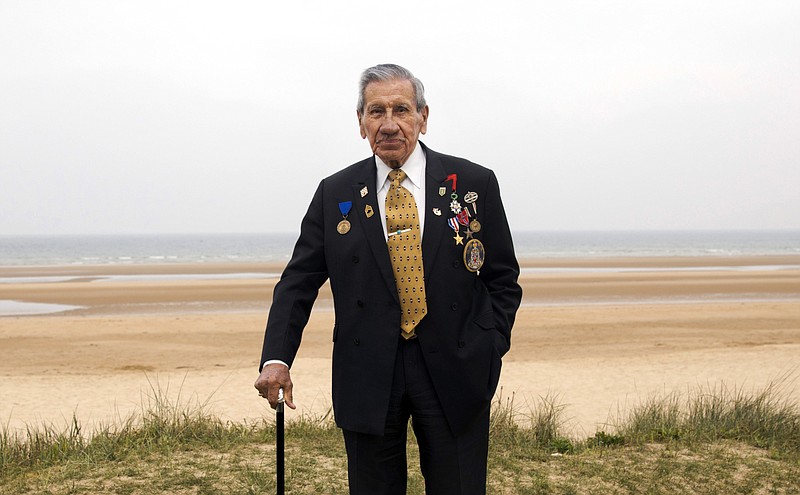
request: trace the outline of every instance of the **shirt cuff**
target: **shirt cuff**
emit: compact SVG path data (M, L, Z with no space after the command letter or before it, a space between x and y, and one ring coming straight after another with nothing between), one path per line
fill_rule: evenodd
M288 364L281 360L273 359L275 360L268 360L263 363L262 369L268 365L273 364L281 364L289 368Z

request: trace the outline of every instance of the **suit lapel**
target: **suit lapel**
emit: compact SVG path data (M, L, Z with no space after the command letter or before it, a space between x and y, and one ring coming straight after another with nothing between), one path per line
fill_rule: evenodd
M442 236L448 232L447 219L450 215L450 187L446 188L444 196L439 194L440 188L445 186L446 172L438 154L432 151L423 145L426 155L426 200L425 223L422 244L424 273L431 274L439 248L442 243ZM434 209L438 209L442 215L433 214ZM430 279L426 276L426 290Z
M368 244L371 250L381 274L391 294L399 302L385 235L383 231L377 200L376 179L376 168L373 156L363 162L358 181L352 185L355 209L355 213L361 225ZM372 212L371 216L367 217L368 205ZM366 187L367 194L363 196L361 192Z

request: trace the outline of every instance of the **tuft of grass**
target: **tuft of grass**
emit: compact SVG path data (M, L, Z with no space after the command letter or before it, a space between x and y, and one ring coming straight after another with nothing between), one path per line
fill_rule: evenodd
M5 473L32 468L41 469L69 462L93 463L122 460L132 456L167 454L191 445L200 444L221 449L238 443L240 439L261 435L257 432L272 429L268 424L252 425L224 422L207 412L206 406L210 398L203 402L183 400L180 395L174 400L169 400L169 388L161 388L158 383L150 382L150 393L142 397L140 411L125 418L120 418L116 424L99 426L97 430L90 433L85 432L75 415L67 428L60 429L50 424L28 426L22 435L10 433L6 427L0 431L0 472Z
M800 412L781 387L771 386L757 393L716 385L683 395L675 393L649 399L630 411L613 432L599 431L585 440L570 438L563 433L565 407L551 394L523 407L512 397L495 399L490 418L489 493L504 494L546 494L641 493L664 494L725 493L800 493ZM208 412L204 402L173 399L155 383L150 393L143 397L141 412L92 432L85 432L76 417L62 430L51 426L30 427L19 435L0 429L0 493L55 493L86 494L111 493L159 494L261 494L275 491L275 426L270 417L251 424L224 422ZM286 480L289 493L347 493L346 460L342 438L329 413L319 417L302 416L286 426ZM419 458L413 433L409 437L409 494L424 494L424 482L416 467Z
M617 429L622 437L633 443L660 442L681 439L682 415L682 405L680 393L671 393L662 397L651 397L630 411L622 423L618 425Z
M761 391L749 392L740 387L729 387L722 384L709 385L688 392L686 397L675 392L660 398L652 398L638 407L634 408L618 427L619 432L626 440L636 443L672 441L695 442L714 442L724 440L739 441L755 447L770 449L784 453L800 453L800 416L797 402L789 399L784 389L787 383L781 381L772 383Z
M797 413L797 404L784 398L779 386L773 383L763 390L752 394L740 388L729 388L722 385L715 386L694 395L690 401L685 420L685 428L693 441L704 441L722 439L745 441L757 447L789 451L800 451L800 419Z
M564 436L562 432L565 421L564 416L565 405L558 403L558 395L548 395L542 396L532 405L528 405L526 411L521 411L519 406L515 402L515 394L504 400L501 389L499 396L495 399L490 416L490 445L518 446L524 449L534 448L541 451L550 452L564 452L572 450L572 441Z
M27 468L37 466L49 466L80 455L85 449L88 442L84 438L77 418L73 415L71 423L64 429L60 430L51 425L45 425L41 427L28 426L22 439L17 435L12 434L5 427L0 433L0 473L7 473L11 469Z

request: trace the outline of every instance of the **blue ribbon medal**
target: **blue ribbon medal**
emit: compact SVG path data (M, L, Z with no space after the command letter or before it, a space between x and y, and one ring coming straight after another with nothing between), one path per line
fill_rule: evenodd
M351 225L347 217L352 207L352 201L347 201L338 203L339 209L344 219L340 221L337 226L337 232L342 235L346 234L351 230Z

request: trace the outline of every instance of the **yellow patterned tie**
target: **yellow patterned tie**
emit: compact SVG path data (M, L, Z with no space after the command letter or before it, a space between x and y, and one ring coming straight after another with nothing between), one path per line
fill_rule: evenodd
M401 335L407 339L414 337L414 329L427 312L426 298L424 290L424 278L421 245L421 233L417 205L411 192L399 184L407 177L404 171L397 169L390 172L388 177L392 181L385 202L385 210L388 235L387 242L402 312L401 325Z

